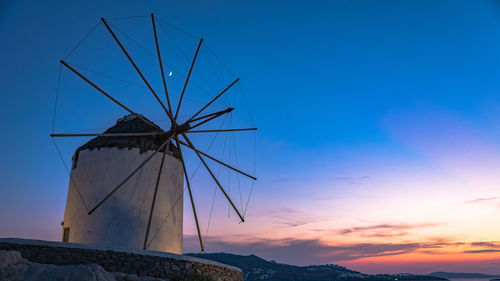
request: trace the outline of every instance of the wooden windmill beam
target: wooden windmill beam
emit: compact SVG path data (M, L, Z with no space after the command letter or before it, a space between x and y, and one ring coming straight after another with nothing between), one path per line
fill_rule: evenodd
M194 115L188 120L188 122L192 120L199 114L209 106L216 100L226 92L236 83L239 81L239 78L238 78L234 81L228 86L220 93L207 104Z
M205 120L199 123L192 126L190 124L190 129L192 129L202 125L214 119L232 111L234 109L230 108L228 109L230 110L225 110L220 112ZM187 123L190 121L186 122Z
M151 223L155 205L156 198L160 180L161 178L162 171L165 158L165 153L163 153L163 154L160 166L156 183L151 207L147 226L143 248L145 251L147 247L147 244L150 228Z
M188 133L199 133L216 132L227 132L242 131L246 131L257 130L257 128L239 128L237 129L229 129L211 130L192 130L185 132Z
M160 147L156 149L154 153L153 153L144 161L128 176L119 184L107 195L93 208L88 212L88 215L90 215L99 207L110 197L119 189L131 178L149 161L164 147L169 143L171 138L172 138L172 134Z
M157 52L160 69L162 78L162 80L165 91L167 101L170 114L171 116L172 112L171 103L169 98L166 81L165 78L163 66L160 52L158 40L156 27L155 20L153 13L151 13L152 24L154 33L155 41Z
M91 133L63 134L50 134L50 137L88 137L92 136L99 137L129 137L134 136L138 137L143 136L152 136L166 134L163 132L159 132L157 133L109 133L95 134Z
M195 220L197 231L198 236L201 249L202 253L204 251L204 247L202 239L200 230L199 223L195 206L191 188L188 175L183 156L180 144L179 143L178 136L175 136L175 141L176 139L177 146L181 160L185 178L190 198L191 205Z
M146 119L140 115L134 112L114 98L103 90L98 86L83 75L63 60L61 60L60 63L69 69L82 79L104 95L108 98L127 111L132 114L139 118L145 122L155 127L156 128L161 129L160 127Z
M195 63L201 46L203 41L203 38L201 38L198 45L192 62L185 81L177 107L174 119L177 120L177 118L179 111L183 98L184 94L188 84L193 68Z
M207 154L199 150L192 146L181 141L179 141L181 144L191 149L196 152L201 154L214 161L222 165L239 173L254 180L256 180L258 179L248 174L229 165Z
M114 39L135 69L147 86L153 95L162 107L166 113L173 123L175 121L172 117L170 113L167 109L147 80L133 60L124 47L117 37L104 18L101 18L101 20L104 24Z
M193 119L188 120L187 122L191 123L196 121L217 115L223 113L228 113L234 110L234 108L227 108L227 109L216 112L209 114Z
M243 221L244 223L244 219L240 212L239 212L237 208L232 201L229 196L219 182L211 170L208 166L203 158L197 150L195 150L195 152L200 160L203 164L211 176L230 204L239 217L242 223ZM190 146L194 147L194 146L190 140L186 135L187 134L182 133L182 135L187 142Z

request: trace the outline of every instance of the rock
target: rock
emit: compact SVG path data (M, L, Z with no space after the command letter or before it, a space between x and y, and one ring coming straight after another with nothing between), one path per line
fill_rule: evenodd
M171 280L153 278L151 277L140 277L133 275L116 272L117 273L113 273L116 281L169 281Z
M26 270L20 280L27 281L47 280L76 281L116 281L114 275L104 270L103 268L96 264L84 265L60 266L32 263Z
M16 280L20 280L28 263L30 263L23 259L20 253L16 251L0 251L0 280L12 281Z
M146 277L139 277L135 275L115 272L107 272L100 266L96 264L82 265L69 265L61 266L46 264L32 263L22 258L21 254L16 251L4 251L0 250L0 280L11 281L33 281L46 280L69 281L169 281L169 280Z
M0 251L0 265L9 264L18 264L23 262L23 259L20 253L16 251Z

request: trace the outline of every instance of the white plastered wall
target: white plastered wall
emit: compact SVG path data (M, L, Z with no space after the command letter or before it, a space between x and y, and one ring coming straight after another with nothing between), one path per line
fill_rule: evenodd
M93 208L100 201L149 156L155 151L150 151L140 154L138 148L129 149L107 148L80 151L76 166L71 172L66 207L64 217L63 228L70 227L69 242L100 245L110 248L126 248L139 249L143 248L154 191L163 154L159 152L93 213L89 216L75 186L76 185L89 209ZM183 224L183 172L180 160L166 153L165 157L150 229L147 249L182 254Z

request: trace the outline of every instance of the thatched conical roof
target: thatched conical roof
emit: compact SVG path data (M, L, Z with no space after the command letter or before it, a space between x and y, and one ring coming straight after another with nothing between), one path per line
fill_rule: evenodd
M167 135L156 135L152 136L125 136L109 137L99 136L92 139L77 149L73 158L75 165L78 158L79 151L87 149L91 150L103 148L110 148L127 149L138 148L141 154L149 150L156 150L164 143L167 138ZM122 118L118 119L115 125L107 129L104 133L164 133L165 131L150 124L134 115L130 114ZM165 152L165 148L168 148L167 153L178 157L176 149L171 142L161 151Z

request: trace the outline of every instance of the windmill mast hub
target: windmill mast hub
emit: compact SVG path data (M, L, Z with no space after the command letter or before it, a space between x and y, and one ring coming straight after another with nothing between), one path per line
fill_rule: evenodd
M191 127L189 123L190 122L186 122L182 124L177 126L173 125L172 124L172 128L169 132L175 133L175 135L178 135L187 132Z

